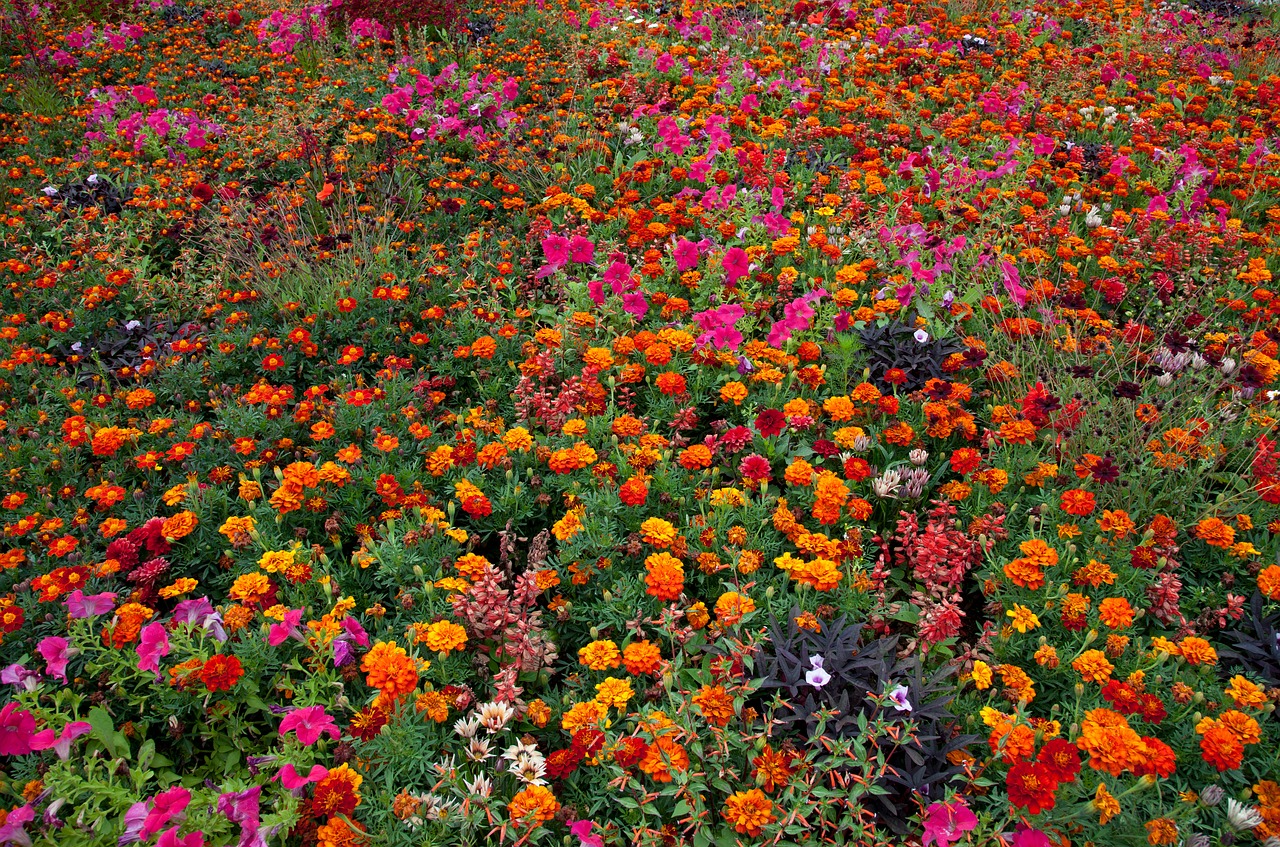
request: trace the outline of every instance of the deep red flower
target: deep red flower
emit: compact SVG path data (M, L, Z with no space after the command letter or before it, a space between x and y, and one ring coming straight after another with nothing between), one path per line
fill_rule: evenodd
M755 418L755 428L764 438L773 437L781 434L785 426L785 417L781 411L774 409L766 409Z
M1037 763L1044 767L1057 784L1074 782L1081 768L1078 748L1073 743L1061 738L1056 738L1049 741L1041 750L1037 758Z
M1043 764L1020 761L1013 765L1008 772L1006 780L1010 804L1023 808L1033 815L1054 807L1057 782L1051 772Z
M219 654L211 657L205 664L200 673L200 677L210 692L231 690L244 674L243 667L239 659L233 656Z

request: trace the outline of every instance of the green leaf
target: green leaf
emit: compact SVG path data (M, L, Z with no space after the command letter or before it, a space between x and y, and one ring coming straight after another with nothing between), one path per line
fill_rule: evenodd
M102 742L107 751L111 756L116 758L128 756L129 750L127 740L114 731L114 724L112 719L105 709L96 706L88 715L88 721L92 728L92 735Z

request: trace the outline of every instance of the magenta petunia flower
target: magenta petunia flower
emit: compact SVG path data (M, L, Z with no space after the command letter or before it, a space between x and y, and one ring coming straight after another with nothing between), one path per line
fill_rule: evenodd
M569 260L570 241L562 235L549 235L541 243L547 265L552 268L557 269L564 266Z
M32 751L31 741L36 727L34 716L28 710L19 710L16 702L10 702L0 709L0 755L24 755Z
M304 746L311 746L317 742L322 735L327 734L335 740L340 737L340 733L332 717L327 714L323 706L315 705L294 710L284 717L278 730L282 736L291 731L295 732L298 739Z
M161 834L156 847L204 847L204 836L202 831L195 831L185 836L178 835L179 827L175 826Z
M696 243L682 238L677 241L673 253L678 271L682 273L696 268L699 262L699 253Z
M722 266L725 273L727 283L733 285L740 279L748 275L750 262L746 253L741 247L733 247L726 251L722 261Z
M978 822L976 817L961 798L957 798L950 803L935 802L927 808L923 823L924 827L922 847L935 844L939 847L947 847L962 838L964 833L976 828Z
M191 797L190 791L180 786L175 786L155 796L140 831L140 837L144 840L163 829L176 818L180 821L180 817L190 803Z
M572 262L585 264L592 262L594 257L595 244L584 236L576 235L568 242L569 258Z
M75 589L68 597L65 603L71 618L76 619L92 618L112 611L117 594L111 592L105 592L94 595L86 595L79 589Z
M153 671L159 679L159 659L169 654L170 646L164 625L158 621L143 628L140 634L140 640L135 652L139 655L138 670Z
M46 662L46 673L51 677L67 682L66 668L70 657L73 653L69 648L69 642L64 637L50 636L43 639L37 647L37 651Z

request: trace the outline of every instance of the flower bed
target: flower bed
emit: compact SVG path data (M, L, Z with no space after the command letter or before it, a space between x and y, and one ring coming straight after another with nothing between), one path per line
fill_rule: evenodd
M237 5L7 6L0 132L0 450L7 478L0 496L0 845L341 845L506 844L1221 845L1280 842L1280 416L1280 304L1271 287L1280 217L1280 88L1272 20L1251 5L1072 4L636 4L543 0L506 7L447 3L289 7L260 0Z

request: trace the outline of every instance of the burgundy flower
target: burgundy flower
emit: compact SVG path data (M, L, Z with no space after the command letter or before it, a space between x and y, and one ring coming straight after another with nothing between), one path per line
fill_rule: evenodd
M774 409L766 409L755 418L755 429L763 436L767 438L779 435L784 429L786 422L785 417L781 411Z

